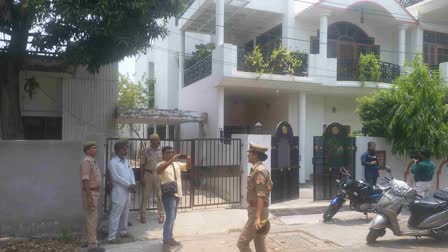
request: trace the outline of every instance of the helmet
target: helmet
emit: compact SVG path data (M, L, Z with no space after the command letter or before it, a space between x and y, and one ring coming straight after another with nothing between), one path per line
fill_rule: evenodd
M270 223L268 219L261 221L261 228L256 231L257 234L265 235L269 232L270 228Z

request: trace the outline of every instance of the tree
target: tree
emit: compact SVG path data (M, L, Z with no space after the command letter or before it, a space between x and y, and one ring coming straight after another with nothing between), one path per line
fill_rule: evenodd
M166 25L167 19L176 14L179 6L178 0L58 0L0 0L0 34L4 34L9 40L0 50L0 72L1 122L3 139L23 139L23 132L19 104L19 73L23 68L29 46L42 52L53 52L58 54L62 63L87 66L88 71L95 74L101 66L112 63L117 62L127 56L132 56L142 52L150 46L150 42L159 37L163 37L167 34ZM31 45L27 42L31 40Z
M432 74L426 65L422 63L421 57L418 57L411 63L412 71L399 77L395 80L394 85L391 89L381 91L370 96L359 98L357 110L361 118L365 132L374 136L383 135L392 143L392 151L402 155L409 154L413 151L420 148L425 147L429 148L435 157L440 158L445 157L448 153L448 113L446 99L448 93L445 84L438 76L438 74Z
M118 88L119 102L119 106L123 108L154 108L154 87L155 81L153 80L139 81L138 83L134 83L130 80L128 76L120 74L119 77Z

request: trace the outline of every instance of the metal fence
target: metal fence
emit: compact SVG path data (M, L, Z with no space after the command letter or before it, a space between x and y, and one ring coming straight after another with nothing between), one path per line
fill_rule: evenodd
M172 146L175 152L190 155L192 159L193 167L190 171L182 173L182 187L183 195L179 207L182 209L197 207L240 204L241 196L241 141L238 139L188 139L186 140L161 140L161 146ZM131 194L131 204L130 209L135 211L140 209L143 188L140 184L140 153L144 148L149 147L149 139L129 139L129 161L135 176L138 189L136 192ZM110 196L111 182L106 168L106 188L104 210L106 214L111 207ZM113 146L118 139L107 139L106 155L109 161L114 155ZM156 199L153 192L148 202L147 209L156 209Z

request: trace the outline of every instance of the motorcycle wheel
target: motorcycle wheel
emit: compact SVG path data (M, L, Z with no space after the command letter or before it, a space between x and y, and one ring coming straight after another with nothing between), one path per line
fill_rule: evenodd
M376 242L377 238L384 236L386 232L385 229L370 229L370 230L366 238L366 240L368 244L372 244L372 243Z
M325 211L323 215L323 221L326 222L330 221L333 217L340 209L342 205L343 204L339 204L337 205L330 205Z

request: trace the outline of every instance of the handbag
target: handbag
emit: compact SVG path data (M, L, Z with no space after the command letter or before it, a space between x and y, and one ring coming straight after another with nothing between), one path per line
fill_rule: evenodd
M177 183L177 178L175 169L173 164L170 165L172 165L175 179L175 181L171 181L161 184L161 188L162 196L174 196L175 192L176 194L178 190Z

